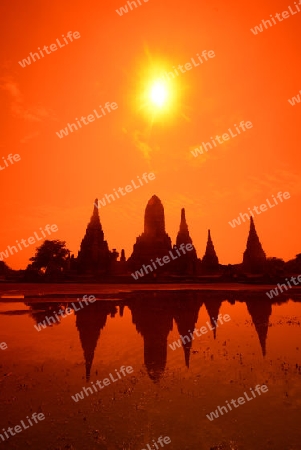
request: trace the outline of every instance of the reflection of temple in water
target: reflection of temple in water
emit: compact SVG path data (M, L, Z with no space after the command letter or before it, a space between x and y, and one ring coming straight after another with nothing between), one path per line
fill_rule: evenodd
M156 293L141 293L142 298L131 301L128 306L132 314L132 320L139 334L141 334L144 340L144 362L150 378L155 382L159 381L163 374L165 369L167 357L167 338L169 333L172 329L173 324L172 305L169 301L163 301L161 292L159 300Z
M189 292L160 292L160 294L154 293L139 293L144 297L130 302L128 306L132 314L132 319L139 334L141 334L144 340L144 362L148 373L151 379L155 382L159 381L163 374L166 366L167 358L167 340L169 332L173 329L173 318L175 321L179 334L183 337L187 336L191 340L185 339L182 343L184 353L185 365L189 368L190 353L192 346L192 339L190 335L193 331L197 322L200 309L203 303L203 294L197 291L191 291ZM214 298L210 300L206 299L205 303L210 319L213 328L215 324L212 319L218 316L222 300ZM216 328L213 332L214 339L216 336Z
M45 302L41 303L31 302L23 302L26 306L30 307L30 315L36 323L37 326L45 321L45 329L50 326L59 325L63 319L58 315L59 312L63 305L61 302ZM53 317L53 321L52 319L49 324L47 321L47 318ZM60 321L55 318L54 314L57 314ZM40 326L42 331L44 327Z
M266 344L270 317L272 312L272 301L265 298L265 294L261 292L239 292L239 301L236 293L232 293L220 291L144 291L135 294L134 299L131 293L129 300L120 302L119 310L121 318L126 305L132 313L132 322L136 327L137 332L143 337L144 353L144 363L148 374L151 380L158 382L163 375L167 364L168 335L173 328L174 319L180 337L188 336L190 340L182 340L185 364L188 369L189 367L192 344L191 334L197 325L200 309L204 303L213 331L209 331L215 340L218 330L215 325L222 303L227 301L232 305L238 302L245 302L257 333L263 356L266 356ZM101 331L106 325L108 316L115 317L117 310L116 302L108 301L102 301L91 304L86 307L74 311L78 331L84 355L87 381L89 380L95 352ZM56 302L40 303L24 303L31 308L28 312L37 325L45 321L47 317L53 316L56 312L67 307L68 303ZM282 303L279 298L277 304Z
M216 321L219 314L219 312L222 302L222 300L217 298L213 298L209 299L207 297L204 301L205 306L207 311L210 318L210 322L213 329L213 336L215 340L216 338L216 332L217 328L215 323L214 320ZM218 325L219 327L219 322Z
M247 309L250 314L258 336L262 351L263 356L267 355L266 354L266 343L268 331L269 323L269 318L272 312L272 303L269 301L264 299L264 301L246 301Z
M199 311L202 305L201 295L196 291L194 292L189 292L185 293L185 301L183 301L183 294L179 293L177 294L178 299L174 301L173 306L173 316L177 326L179 334L184 337L187 336L191 339L190 331L192 334L198 319ZM192 339L188 340L184 338L184 344L182 341L182 346L184 350L185 362L188 369L189 367L190 354L192 345Z
M107 302L97 302L75 312L76 318L76 326L79 332L80 339L84 354L86 370L86 380L90 380L90 374L95 352L101 329L103 329L106 323L108 314L114 317L117 311L117 307Z

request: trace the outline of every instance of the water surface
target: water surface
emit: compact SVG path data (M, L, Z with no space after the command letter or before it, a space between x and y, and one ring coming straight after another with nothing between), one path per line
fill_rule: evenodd
M4 449L79 449L137 450L144 449L160 436L170 436L171 444L163 446L170 450L253 449L301 450L300 412L301 400L301 369L300 344L301 302L291 300L275 303L265 299L263 294L250 293L229 295L225 292L177 291L166 292L148 291L132 292L86 306L55 324L38 332L34 326L75 301L42 301L36 298L0 303L0 342L6 342L9 348L0 351L0 429L16 425L34 412L44 412L46 420L1 443ZM268 392L230 412L211 421L205 416L232 399L236 399L258 384L268 385ZM76 402L72 398L75 394L116 372L123 366L133 366L133 373ZM207 333L173 350L170 346L178 339L203 326L207 327ZM231 321L214 328L214 322L219 314L231 316Z

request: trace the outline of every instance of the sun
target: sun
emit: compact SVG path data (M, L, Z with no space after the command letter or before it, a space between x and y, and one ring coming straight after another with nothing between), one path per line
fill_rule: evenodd
M156 81L152 86L150 90L150 99L153 104L159 107L161 107L165 105L168 97L168 90L166 84L160 81Z
M169 80L165 80L162 76L162 74L150 74L144 78L141 84L141 90L139 96L139 107L150 120L152 122L166 118L170 115L174 107L175 94L173 84Z
M133 104L140 117L152 125L156 123L172 123L179 114L179 108L183 87L178 79L168 72L171 64L169 61L161 59L155 59L151 56L149 51L146 51L147 55L147 60L140 62L137 68L137 78L135 81L135 88L128 94L129 102L133 94L135 99Z
M153 120L162 118L170 115L174 109L175 103L175 85L169 80L164 79L162 76L154 76L147 80L146 79L141 105L146 114L150 116Z

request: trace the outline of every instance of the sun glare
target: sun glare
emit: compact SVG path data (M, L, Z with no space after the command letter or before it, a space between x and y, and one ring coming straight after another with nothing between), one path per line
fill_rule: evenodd
M173 83L169 80L165 80L159 77L153 77L153 79L146 83L146 84L143 96L144 96L142 104L143 104L143 108L147 114L151 116L153 120L171 115L174 109L175 101L175 87Z
M136 99L136 105L139 112L143 113L143 115L152 125L156 122L167 123L167 121L171 121L177 116L181 90L181 85L178 79L170 78L167 73L170 65L169 61L159 62L155 63L150 55L148 53L148 61L142 65L141 69L137 69L139 76L138 82L136 85L137 90L135 95Z
M152 102L153 103L159 107L162 107L166 102L168 95L166 84L165 86L163 82L156 82L152 87L150 93L150 98Z

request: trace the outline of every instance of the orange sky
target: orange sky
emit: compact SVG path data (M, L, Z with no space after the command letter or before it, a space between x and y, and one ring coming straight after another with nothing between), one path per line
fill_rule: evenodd
M28 5L18 0L12 4L3 1L0 6L2 46L0 52L1 69L0 84L1 110L0 164L9 153L20 155L21 160L0 171L1 213L0 252L15 244L16 239L26 239L48 224L57 224L59 231L50 238L66 240L68 246L76 255L92 211L94 198L101 198L146 172L154 172L157 179L99 210L105 236L110 248L125 249L128 258L136 238L143 230L143 216L147 200L156 193L165 207L166 229L174 243L179 224L181 207L185 207L190 233L200 258L204 255L208 227L212 232L212 237L221 264L241 262L250 222L232 229L228 222L250 207L262 204L280 191L289 191L292 198L254 218L266 255L291 259L301 250L301 241L297 213L300 203L300 131L301 103L292 107L287 101L301 90L300 65L300 38L301 12L254 36L249 30L271 15L286 10L294 1L243 2L150 0L121 17L114 11L127 3L123 0L79 2L41 2L34 0ZM149 74L155 67L169 71L175 66L186 63L204 50L216 52L214 58L176 78L177 101L168 117L163 116L152 123L151 115L143 109L140 100L145 83L152 81ZM190 151L217 134L221 135L241 120L253 122L253 128L195 159ZM62 139L54 134L78 117L87 116L107 102L117 102L118 109ZM80 32L80 38L24 68L17 63L44 45L49 46L69 31ZM34 244L5 260L13 269L25 268L35 249Z

